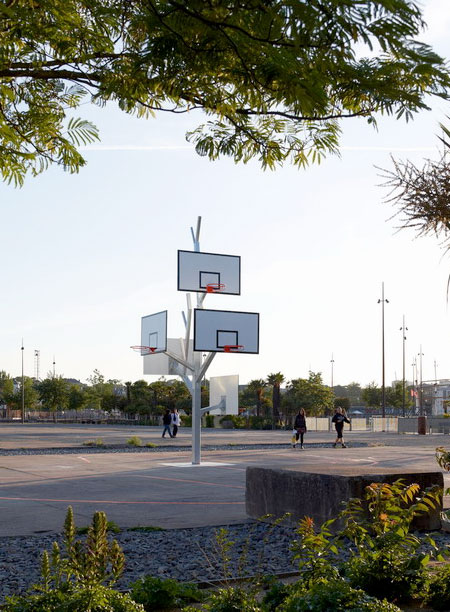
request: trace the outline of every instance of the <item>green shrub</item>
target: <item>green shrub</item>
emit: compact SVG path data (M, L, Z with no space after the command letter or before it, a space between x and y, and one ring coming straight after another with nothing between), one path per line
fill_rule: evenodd
M248 420L248 426L252 429L264 430L265 429L272 429L272 420L262 416L258 416L250 416Z
M73 518L73 509L69 506L66 517L63 532L63 553L55 541L50 553L43 551L41 569L41 582L24 595L7 598L5 608L6 612L143 612L144 608L129 597L114 591L111 587L121 575L124 565L124 555L116 541L109 542L107 537L108 523L104 512L95 512L92 523L88 530L85 542L76 539L77 530Z
M444 565L446 566L439 567L436 572L431 578L429 584L428 593L426 601L434 610L450 610L450 565Z
M139 447L142 446L142 439L137 436L132 436L127 440L127 444L131 446Z
M278 609L281 612L341 612L345 611L358 612L400 612L399 608L393 604L385 600L381 601L375 598L368 596L364 591L355 589L343 580L336 580L328 582L318 582L305 592L303 591L294 591Z
M88 440L82 443L86 446L99 447L104 446L104 443L102 439L100 438L95 439L97 440Z
M220 589L211 595L207 603L198 608L190 607L184 609L183 612L212 612L262 612L262 608L258 603L254 594L243 589L230 587L224 589Z
M190 415L186 415L182 417L182 425L186 427L191 427L192 425L192 416Z
M144 612L144 608L141 604L137 603L127 594L122 594L110 588L100 585L96 585L80 589L73 587L66 589L62 588L45 593L21 596L7 597L3 611L8 612Z
M205 420L205 427L208 428L214 428L214 415L206 415Z
M412 553L412 557L408 557L407 551L399 551L395 543L391 552L383 545L382 549L369 551L362 555L353 557L345 566L345 574L351 585L362 589L372 596L382 593L389 601L404 602L415 597L420 597L426 590L428 577L424 566L418 556Z
M233 427L236 428L241 429L246 428L247 424L247 419L244 417L237 415L226 415L220 419L220 424L229 422L232 423Z
M147 442L145 446L149 448L154 448L158 447L158 445L154 443L150 442Z
M436 449L436 455L435 455L437 463L439 464L441 468L445 469L446 471L450 471L450 451L445 450L443 447L439 447L437 448ZM450 416L450 415L446 415L446 416Z
M294 560L298 561L298 568L301 575L301 580L303 585L308 588L316 582L320 582L327 579L338 579L339 573L336 564L334 563L337 559L338 549L333 538L329 527L334 521L333 519L322 524L319 530L316 529L313 519L306 517L301 520L295 533L300 537L292 543L291 548Z
M164 529L160 527L156 526L138 526L134 527L131 527L126 530L131 532L135 531L138 532L148 532L163 531Z
M293 585L286 585L272 577L273 578L266 578L262 583L262 587L266 590L262 602L263 611L270 612L275 612L278 608L287 598L293 590Z
M162 579L150 576L146 576L131 584L131 596L133 600L143 605L145 611L163 610L181 606L187 603L194 602L200 602L203 598L203 594L195 585L188 583L181 583L171 579Z
M121 530L119 526L113 521L107 521L107 532L117 534L121 532ZM88 533L90 528L89 526L85 527L81 527L76 529L76 534L79 535L84 535Z
M349 560L342 564L342 571L353 587L364 589L370 595L376 596L381 593L389 600L398 602L422 595L426 587L428 577L426 568L430 560L430 554L420 551L422 541L409 531L414 518L430 511L439 505L441 490L437 487L425 492L420 496L420 487L416 484L406 485L401 479L392 484L374 483L366 487L364 500L356 499L350 500L340 516L344 521L345 526L337 540L347 537L351 543ZM425 538L432 550L438 550L432 538Z

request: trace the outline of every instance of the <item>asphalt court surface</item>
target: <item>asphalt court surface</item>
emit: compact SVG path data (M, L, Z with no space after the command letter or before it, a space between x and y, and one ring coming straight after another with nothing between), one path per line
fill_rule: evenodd
M434 457L434 448L450 441L449 436L404 436L390 435L386 446L351 447L352 441L368 440L370 444L380 444L381 435L348 434L349 449L311 446L304 451L291 449L286 432L220 432L221 443L236 444L244 442L286 442L266 448L255 447L248 450L230 448L202 452L202 465L192 467L190 449L175 452L170 450L140 453L109 452L91 455L82 447L74 454L0 456L0 536L60 532L68 504L73 507L77 526L87 525L95 511L102 510L121 527L152 526L175 528L230 524L245 522L245 474L247 466L260 466L332 473L379 473L397 471L435 471L439 469ZM319 443L330 440L330 433L320 434L308 433L308 441ZM56 427L52 432L52 444L47 440L45 446L60 446L61 438ZM204 442L209 444L214 435L218 441L219 434L204 435ZM33 429L33 438L26 443L35 447L37 430ZM177 443L189 444L191 438L186 434ZM0 434L0 449L5 447L6 436ZM149 436L160 437L160 430L155 430ZM127 437L136 434L126 430Z

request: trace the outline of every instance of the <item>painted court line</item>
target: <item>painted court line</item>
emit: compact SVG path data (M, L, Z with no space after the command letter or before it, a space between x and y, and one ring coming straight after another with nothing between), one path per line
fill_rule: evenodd
M192 464L191 462L169 463L161 463L158 465L169 467L191 467L195 468L204 467L217 467L230 466L234 465L231 463L207 462L207 461L200 464Z
M96 504L136 505L214 505L242 505L246 503L242 501L196 502L185 502L163 501L126 501L104 500L63 499L49 498L33 498L11 497L5 497L1 496L0 500L5 501L22 501L27 502L31 501L38 502L51 502Z
M170 481L184 483L200 484L202 485L217 486L221 488L230 488L245 489L245 486L239 485L232 485L215 482L209 482L197 480L184 479L165 477L154 476L138 474L137 476L141 478L152 479L157 480Z

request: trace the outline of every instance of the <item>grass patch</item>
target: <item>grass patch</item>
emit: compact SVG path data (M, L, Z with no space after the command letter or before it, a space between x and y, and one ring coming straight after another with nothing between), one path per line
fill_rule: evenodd
M107 532L117 534L121 532L121 530L119 526L113 521L107 521ZM87 526L85 527L80 527L76 529L77 536L78 535L84 535L88 533L89 527Z
M127 444L131 446L138 447L142 446L142 439L137 436L133 436L127 440Z
M95 447L99 447L104 446L104 443L102 439L100 438L95 439L97 440L88 440L84 442L83 443L84 446Z
M127 531L134 532L152 532L163 531L164 529L160 527L154 526L139 526L135 527L131 527L127 529Z
M154 448L158 447L158 445L154 443L150 442L147 442L145 446L149 448Z

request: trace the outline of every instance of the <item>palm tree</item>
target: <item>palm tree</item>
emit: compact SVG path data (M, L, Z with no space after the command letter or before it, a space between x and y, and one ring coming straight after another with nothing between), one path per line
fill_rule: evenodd
M284 382L285 378L281 372L276 373L272 373L267 376L267 385L272 386L272 416L273 422L280 421L280 408L281 402L280 385Z
M262 405L262 400L264 389L266 386L266 382L262 379L254 379L256 380L251 380L248 384L247 388L256 394L256 404L257 416L260 416Z

